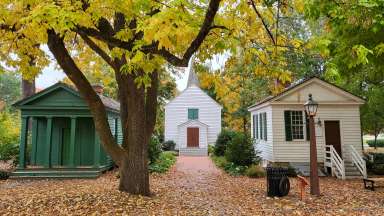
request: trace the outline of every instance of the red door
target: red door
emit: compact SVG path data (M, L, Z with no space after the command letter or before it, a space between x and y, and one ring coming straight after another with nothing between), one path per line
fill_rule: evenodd
M187 147L199 147L199 128L187 128Z

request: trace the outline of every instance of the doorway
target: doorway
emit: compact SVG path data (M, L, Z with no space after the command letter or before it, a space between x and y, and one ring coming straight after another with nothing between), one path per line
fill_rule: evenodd
M187 147L199 147L199 128L187 128Z
M342 159L341 135L340 137L340 122L338 121L324 121L325 129L325 139L326 145L332 145L335 149Z

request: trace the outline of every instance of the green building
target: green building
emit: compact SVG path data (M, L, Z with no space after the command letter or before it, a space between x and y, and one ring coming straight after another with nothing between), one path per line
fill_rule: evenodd
M111 168L114 164L110 157L106 154L101 145L100 140L96 131L90 111L86 103L75 89L63 83L58 83L50 87L29 97L28 97L17 102L13 105L21 110L21 129L20 142L19 165L15 172L13 172L12 177L85 177L91 178L99 176L104 171ZM102 89L99 85L98 90L98 94L106 109L111 131L118 143L121 144L122 138L121 124L119 115L120 105L117 101L102 95Z

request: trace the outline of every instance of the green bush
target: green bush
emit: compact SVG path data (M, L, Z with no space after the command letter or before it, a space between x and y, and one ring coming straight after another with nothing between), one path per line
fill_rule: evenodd
M170 151L166 152L162 152L157 160L153 163L149 165L149 170L152 174L154 172L159 173L163 173L169 170L170 167L175 163L176 159L175 152L171 152Z
M171 151L175 150L175 146L176 144L173 140L169 140L165 142L162 144L162 147L163 151Z
M213 156L211 157L213 161L217 167L225 169L223 168L226 167L229 163L224 156Z
M228 162L224 167L224 170L229 174L234 176L243 175L244 175L245 172L248 167L249 166L236 165L236 164L232 162Z
M264 168L259 165L252 165L245 170L245 175L252 178L264 177L266 176L266 172Z
M10 174L9 172L0 170L0 180L5 180L9 178Z
M376 147L384 147L384 139L378 139L376 143ZM370 147L375 147L375 141L373 140L368 140L367 143Z
M208 145L208 155L213 155L214 153L214 145Z
M247 166L255 163L255 164L259 162L259 158L256 155L254 148L253 143L251 138L243 134L239 133L240 134L235 134L232 139L228 144L225 152L225 156L228 161L233 163L238 166Z
M19 119L18 113L12 113L6 110L1 112L0 113L0 145L19 143L19 135L20 131L19 124L20 120Z
M5 144L0 144L0 161L7 161L12 160L15 165L18 163L19 149L19 145L14 143L9 143Z
M148 156L149 162L150 164L154 163L158 158L159 160L160 155L162 152L161 145L159 141L156 137L152 136L149 144L148 151Z
M374 164L384 164L384 153L376 153L372 154L373 156L373 160Z
M217 156L224 156L228 143L230 142L235 134L235 132L227 130L224 130L219 134L214 147L214 154Z

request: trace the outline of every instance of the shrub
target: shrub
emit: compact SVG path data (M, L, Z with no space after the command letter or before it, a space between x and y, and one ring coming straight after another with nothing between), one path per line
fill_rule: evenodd
M246 166L250 165L254 163L258 163L259 159L256 155L253 144L251 138L243 134L239 133L240 134L235 134L231 140L228 144L226 148L225 155L226 159L230 162L232 162L236 165L241 166Z
M19 141L19 134L20 130L19 125L19 118L17 113L10 113L10 112L6 110L1 112L0 113L0 146L6 144L11 144L18 143Z
M265 169L259 165L252 165L245 170L245 175L252 178L265 177L266 175Z
M243 175L248 167L246 166L236 165L236 164L232 162L228 162L224 167L224 170L229 174L234 176Z
M384 139L379 139L375 140L377 141L376 143L376 147L384 147ZM375 141L373 140L368 140L367 143L370 147L375 147Z
M288 167L288 171L287 176L290 177L297 177L298 173L298 172L295 168L290 165Z
M219 168L223 168L227 166L228 163L229 165L229 163L224 156L213 156L211 157L217 167L218 166Z
M0 170L0 180L5 180L9 178L10 174L9 172Z
M17 144L12 143L8 143L6 144L0 144L0 161L7 161L12 160L14 165L17 165L19 157L19 145Z
M159 160L160 155L162 151L160 142L159 141L156 137L152 136L149 144L148 151L148 156L149 162L150 164L154 163L158 158Z
M175 152L162 152L157 160L153 163L149 165L149 171L152 172L163 173L169 170L170 167L175 163L176 159Z
M219 134L214 147L214 154L217 156L224 156L226 149L226 148L228 144L232 139L235 134L235 132L227 130L224 130Z
M169 140L165 142L162 144L162 147L163 151L171 151L175 150L175 146L176 144L173 140Z
M372 154L373 156L373 160L374 164L384 164L384 153L376 153Z
M208 155L213 155L214 153L214 145L208 145Z

